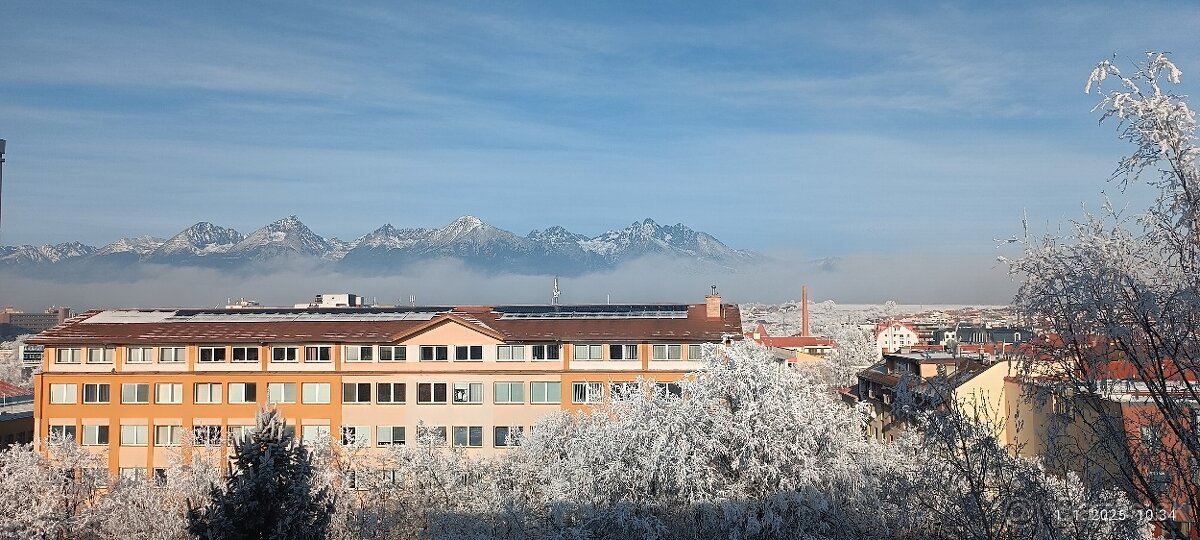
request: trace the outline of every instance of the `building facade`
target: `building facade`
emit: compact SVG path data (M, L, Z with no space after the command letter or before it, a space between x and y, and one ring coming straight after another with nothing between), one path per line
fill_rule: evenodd
M110 472L141 478L155 473L179 455L181 448L227 448L231 437L251 427L259 407L276 406L303 442L319 441L327 437L348 445L378 448L415 442L418 428L472 452L503 452L510 431L526 429L548 412L586 409L600 402L618 385L644 378L666 385L701 367L700 358L707 348L742 337L738 306L723 303L715 293L698 305L485 306L323 309L106 310L85 313L28 341L44 347L43 370L35 379L34 429L37 437L69 437L107 457Z

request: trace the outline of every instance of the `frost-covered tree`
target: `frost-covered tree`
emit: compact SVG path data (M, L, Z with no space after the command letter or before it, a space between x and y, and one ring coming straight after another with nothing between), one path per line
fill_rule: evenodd
M72 439L53 439L45 443L45 452L40 452L28 444L12 446L0 452L0 485L9 486L9 493L0 498L0 538L74 539L88 537L89 504L96 494L96 486L104 484L104 477L96 478L104 463L103 456L91 453L75 444Z
M223 487L213 486L205 508L189 508L187 514L188 532L198 538L218 540L235 539L326 539L334 505L327 488L314 486L315 472L309 451L296 441L275 409L259 410L255 428L244 440L233 440L234 454L230 475Z
M1072 404L1074 424L1086 427L1097 444L1064 445L1075 453L1060 459L1090 471L1084 482L1122 486L1147 504L1194 509L1200 508L1195 471L1200 458L1197 375L1200 371L1200 154L1196 144L1196 119L1185 98L1170 91L1180 82L1181 72L1165 54L1149 53L1146 61L1127 76L1110 60L1099 63L1089 78L1086 91L1099 91L1102 120L1117 120L1122 138L1134 145L1133 153L1121 159L1114 176L1124 187L1143 180L1157 195L1151 207L1136 216L1126 216L1106 206L1104 215L1089 215L1074 225L1069 236L1025 237L1023 255L1012 262L1012 272L1024 279L1015 303L1054 335L1024 367L1044 373L1047 363L1056 366L1062 375L1045 381L1043 399ZM1116 390L1141 396L1143 416L1133 429L1120 415L1114 416L1103 395ZM1115 80L1115 89L1104 86Z

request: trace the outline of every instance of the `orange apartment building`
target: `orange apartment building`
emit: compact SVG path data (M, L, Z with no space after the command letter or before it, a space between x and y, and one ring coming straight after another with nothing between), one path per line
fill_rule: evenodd
M278 408L303 442L330 436L350 445L376 447L414 443L419 422L452 444L478 452L503 452L509 430L527 428L548 412L584 409L603 400L614 385L644 377L666 385L701 367L699 360L704 344L718 344L742 337L739 309L712 293L702 305L467 306L453 307L245 309L141 309L89 311L27 341L45 346L41 372L35 379L34 433L41 439L54 435L73 438L85 447L107 455L109 472L141 478L166 468L184 440L194 447L227 448L231 436L251 427L257 410L268 403Z

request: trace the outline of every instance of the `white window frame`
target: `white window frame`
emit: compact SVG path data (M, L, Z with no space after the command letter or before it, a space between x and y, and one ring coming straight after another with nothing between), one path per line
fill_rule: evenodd
M417 404L448 404L451 400L451 393L449 383L443 382L417 382ZM426 385L429 386L430 401L421 401L421 387ZM435 398L436 394L435 390L438 385L443 386L445 398L441 401L437 401Z
M121 480L134 483L144 483L146 480L146 467L121 467L119 470L118 476Z
M221 404L223 401L223 392L222 383L204 382L194 383L194 404Z
M598 343L581 343L572 345L573 354L572 361L598 361L603 360L603 345ZM583 356L580 355L582 351Z
M332 345L322 344L306 344L304 347L304 363L328 363L332 362L333 354L333 349ZM310 351L314 351L311 355L314 359L309 359L310 355ZM325 355L324 359L320 358Z
M154 388L155 392L155 403L160 404L183 404L183 383L156 383Z
M406 382L380 382L376 384L375 392L377 404L406 404L407 392ZM385 401L379 398L384 394L379 390L386 385L389 387L389 399ZM396 400L396 390L398 386L401 390L402 395L400 400Z
M130 425L122 424L119 445L124 446L144 447L148 445L148 426L143 424L137 425Z
M377 353L376 357L378 362L407 362L407 346L403 345L379 345L377 348ZM384 351L388 351L389 359L384 359Z
M247 439L255 432L255 426L251 425L228 425L226 429L226 433L228 444L232 447L235 441Z
M493 395L495 404L525 404L525 396L524 394L525 386L523 381L499 381L494 382ZM512 393L515 388L520 395L520 400L513 400Z
M368 426L341 426L340 431L342 446L349 447L365 448L371 446L371 428Z
M121 388L121 404L150 404L150 393L151 387L150 383L122 383ZM145 388L145 397L143 400L139 395L139 388ZM127 388L132 388L132 397L127 399Z
M325 382L306 382L301 385L302 397L302 403L307 404L330 404L331 383Z
M484 433L483 426L453 426L452 431L453 438L452 443L454 447L475 448L480 448L484 446ZM471 436L472 430L477 430L479 437L478 444L471 444ZM458 438L460 433L464 434L466 440L466 444L458 444Z
M74 383L52 383L50 386L50 404L73 404L77 403L78 393L78 385Z
M420 362L442 362L449 361L449 345L421 345L419 348L419 354L418 358ZM427 350L430 354L430 359L425 359ZM442 356L442 358L438 358L438 356Z
M454 361L459 362L479 362L484 360L484 349L482 345L455 345L455 356ZM459 356L465 356L462 358ZM476 353L478 353L476 358Z
M73 441L79 440L76 438L77 432L77 428L75 424L53 424L48 427L48 436L51 438L60 438L64 439L69 438Z
M381 447L390 446L402 446L406 445L406 430L404 426L378 426L377 431L376 444Z
M376 354L375 347L371 345L343 345L343 361L357 363L367 363L375 361ZM362 360L362 353L367 350L369 358Z
M484 399L484 391L482 382L457 382L453 384L452 401L455 404L482 404Z
M496 360L499 361L511 361L515 362L520 361L525 361L525 345L497 345Z
M60 348L55 350L55 364L80 364L82 359L82 353L80 348Z
M155 425L155 433L154 446L159 447L177 447L181 445L183 425Z
M301 442L306 445L323 440L328 440L331 436L331 429L329 425L303 425L301 431Z
M229 358L231 363L258 363L261 359L261 348L257 346L236 345L238 346L231 346ZM242 353L243 359L238 359L239 353L240 351ZM255 357L250 360L251 353Z
M145 364L155 362L155 349L152 347L127 347L126 352L126 363L135 364Z
M226 346L202 346L198 348L198 355L197 362L206 364L221 363L225 363L228 361L229 357ZM205 360L206 353L208 353L210 360ZM220 359L216 358L220 355Z
M253 382L229 382L229 404L250 404L257 403L257 383ZM254 388L254 399L246 399L246 388Z
M295 382L267 382L267 403L276 403L293 404L297 402L297 390ZM289 389L291 400L288 399Z
M700 361L703 357L703 348L702 344L688 344L688 355L687 360L692 361Z
M372 403L372 396L373 384L369 382L342 382L342 404L368 404ZM362 390L364 386L366 389L366 398L362 400Z
M115 353L115 347L104 346L106 347L89 347L87 350L87 363L92 364L110 364L114 363Z
M604 398L604 383L600 382L577 381L572 383L572 404L593 404L602 403ZM583 388L583 400L579 398L581 388Z
M652 349L651 361L678 361L682 360L682 344L653 344ZM672 357L672 351L674 351L674 357Z
M609 344L609 359L619 361L635 361L640 360L640 349L638 344L616 343L612 344ZM620 358L615 358L612 353L614 348L618 349Z
M298 363L300 356L300 347L296 345L280 345L271 347L271 355L270 362L275 363ZM281 351L282 351L282 359L278 358Z
M548 343L530 345L530 361L561 361L563 358L563 348L561 343ZM550 358L552 350L554 358ZM542 355L542 359L537 357Z
M110 383L83 383L83 404L106 404L111 402L111 387ZM89 388L94 388L94 392L96 395L94 399L89 400L88 392ZM100 397L100 390L103 386L105 399L101 400Z
M561 381L530 381L530 404L548 404L561 405ZM537 386L543 386L542 392L544 396L542 400L537 400L538 391ZM557 387L557 391L551 393L552 385Z
M417 434L418 439L423 437L427 437L432 433L435 439L440 435L440 439L435 446L446 446L449 442L449 431L446 426L424 426L418 425Z
M82 433L81 446L108 446L110 443L110 432L108 424L102 425L82 425ZM101 441L101 434L103 434L103 441Z
M494 426L493 431L493 446L496 448L510 448L518 445L516 444L508 444L508 436L514 427L520 435L524 435L524 426ZM501 430L503 430L503 434L501 434Z
M192 426L192 445L199 447L220 447L222 443L223 430L220 424L200 424Z
M159 347L158 354L158 363L162 364L167 363L183 363L187 361L187 347Z

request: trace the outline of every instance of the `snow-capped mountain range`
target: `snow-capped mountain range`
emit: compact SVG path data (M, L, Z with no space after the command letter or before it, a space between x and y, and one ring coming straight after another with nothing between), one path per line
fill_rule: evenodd
M558 226L519 236L468 215L457 219L442 228L395 228L389 223L352 241L321 237L294 216L285 217L247 235L202 221L165 240L150 236L124 238L98 248L74 242L53 245L0 247L0 268L44 270L49 267L72 266L75 274L88 268L111 269L106 263L148 263L169 265L233 268L282 259L307 258L331 264L342 270L373 274L395 273L405 266L441 258L458 259L469 267L489 272L574 275L606 269L641 257L659 255L685 259L699 263L730 267L759 257L751 252L733 249L706 233L695 231L683 225L662 226L649 219L590 238Z

